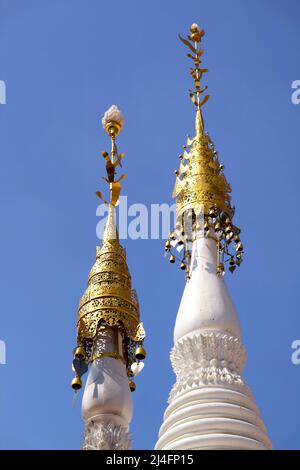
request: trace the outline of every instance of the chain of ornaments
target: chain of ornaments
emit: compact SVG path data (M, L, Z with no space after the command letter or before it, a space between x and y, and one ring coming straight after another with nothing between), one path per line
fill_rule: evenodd
M130 391L133 392L136 390L136 385L133 379L144 369L144 362L142 362L146 357L146 350L144 349L142 341L134 341L127 337L125 328L120 326L123 338L123 355L126 361L126 369ZM82 388L82 377L87 371L89 366L94 359L94 348L95 338L91 340L79 341L77 346L73 352L72 370L76 374L71 383L71 386L75 392ZM108 355L117 360L122 358L116 352L108 353L104 352L103 357Z
M243 260L244 250L240 237L241 230L233 224L232 219L226 212L220 210L216 207L211 207L208 213L204 215L201 223L196 221L196 216L193 210L192 215L192 236L186 233L183 222L178 225L173 232L170 233L168 239L165 244L165 253L169 255L169 260L173 265L178 259L181 270L185 271L188 279L190 269L192 244L193 240L202 236L215 239L217 246L217 274L224 277L225 271L225 267L228 266L228 270L233 273L238 265L239 267Z

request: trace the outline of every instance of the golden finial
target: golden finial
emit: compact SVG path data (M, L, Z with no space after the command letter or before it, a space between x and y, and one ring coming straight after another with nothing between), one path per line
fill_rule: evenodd
M202 95L208 88L207 84L202 90L201 88L201 83L202 75L208 72L208 68L201 68L200 64L202 63L201 58L203 54L203 50L200 46L202 39L206 32L195 23L193 23L190 28L190 33L187 37L187 39L183 38L179 35L180 40L187 46L188 46L192 53L188 53L187 56L193 60L194 64L194 68L190 68L190 73L194 80L195 88L194 90L189 90L189 95L192 102L197 108L196 117L196 121L195 125L196 129L196 136L200 136L204 130L203 119L201 111L202 106L207 102L210 96L206 94L202 99Z
M195 90L190 90L190 97L192 101L198 109L202 107L209 98L209 95L206 95L201 101L201 96L206 90L209 86L205 86L201 91L200 82L203 74L208 72L208 69L200 67L201 62L201 57L204 51L200 48L200 44L203 36L205 35L205 31L199 27L195 22L190 28L190 35L187 36L187 40L183 38L179 35L180 40L189 47L193 54L190 53L186 55L193 60L194 64L194 68L190 68L190 73L194 80L195 86Z
M121 188L121 180L126 178L126 174L123 174L115 181L116 167L121 166L121 161L124 157L124 153L119 154L115 140L124 125L124 119L122 114L116 105L112 105L105 113L102 119L102 124L104 129L111 139L111 152L102 151L102 155L105 160L106 164L107 177L101 177L106 181L110 188L110 202L108 203L104 198L101 192L97 190L96 195L107 205L111 204L116 207L119 203L119 196Z
M76 391L80 389L82 385L81 378L93 361L106 357L110 357L126 363L128 377L134 376L142 370L144 364L140 361L146 357L146 353L143 347L145 332L143 324L140 320L140 312L138 299L136 291L132 287L131 278L126 259L126 253L119 240L116 224L115 214L118 203L121 186L120 181L125 178L125 173L115 180L116 169L121 163L124 154L119 154L115 141L124 124L124 119L117 106L113 105L105 113L101 123L111 140L111 152L102 151L102 155L106 162L106 177L102 177L110 187L110 202L105 201L100 190L96 193L108 207L108 215L101 246L96 246L96 260L88 276L88 285L79 303L78 309L77 332L77 346L74 351L73 368L76 375L72 382L72 388ZM117 329L118 333L112 351L94 352L97 345L97 334L102 327ZM119 344L119 332L122 337L122 343ZM132 382L131 386L132 392L135 386Z
M205 32L195 22L190 28L189 34L184 38L179 35L180 40L189 48L188 57L193 60L194 66L189 70L194 82L194 89L189 90L189 96L196 109L195 128L196 132L193 138L188 137L183 154L180 155L180 162L179 169L175 171L176 177L173 196L176 200L176 226L165 246L165 252L170 254L170 262L174 263L179 255L171 253L171 248L177 247L180 254L179 258L181 269L185 271L188 278L191 259L191 245L194 239L200 236L211 237L216 240L218 249L217 271L219 275L224 275L224 266L228 261L229 269L232 273L242 260L243 248L239 239L240 229L233 224L234 209L231 204L231 188L224 175L224 166L219 163L218 153L215 149L214 144L205 130L202 114L202 107L209 100L209 95L205 93L207 85L201 88L201 79L208 69L201 66L203 51L201 47L201 42ZM233 241L235 245L235 256L230 253L229 246Z

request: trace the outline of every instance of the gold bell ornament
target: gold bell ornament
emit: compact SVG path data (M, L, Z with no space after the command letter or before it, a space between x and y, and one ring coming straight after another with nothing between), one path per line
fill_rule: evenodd
M131 380L129 382L129 387L131 392L134 392L136 390L136 386L134 382Z
M85 351L83 347L81 346L80 346L76 348L74 354L74 358L78 359L79 360L84 360L85 358Z
M72 386L73 390L77 391L81 389L82 387L82 382L79 376L76 375L73 379L71 383L71 388Z
M146 358L146 352L144 348L142 347L138 347L135 352L135 358L138 360L142 360Z

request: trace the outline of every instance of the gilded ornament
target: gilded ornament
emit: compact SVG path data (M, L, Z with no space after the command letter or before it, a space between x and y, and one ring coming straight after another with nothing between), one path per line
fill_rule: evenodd
M201 82L204 74L209 70L202 67L202 56L204 51L200 46L205 32L195 22L190 29L190 33L185 39L179 35L180 40L188 47L189 51L187 55L193 62L193 67L189 70L194 82L194 89L189 91L189 96L196 109L195 124L195 134L193 138L188 137L184 149L184 153L180 155L180 163L179 168L175 173L175 183L172 196L176 199L176 230L170 234L170 240L177 242L172 247L180 246L183 251L182 270L183 264L187 264L186 275L189 280L190 253L191 244L195 238L203 235L215 239L218 246L218 254L217 273L222 276L225 271L225 265L230 259L230 245L232 241L238 242L236 252L242 252L243 248L239 238L240 229L233 224L234 208L231 204L231 188L224 175L224 166L219 162L218 153L215 149L213 142L205 130L202 112L202 108L210 97L206 92L207 86L202 87ZM165 246L165 251L172 251L168 240ZM170 262L175 263L175 258L171 252ZM185 231L184 237L180 234Z
M96 247L96 259L88 277L88 285L79 303L78 309L77 332L77 341L78 345L75 351L73 364L77 374L72 383L74 389L82 388L80 376L87 370L87 365L95 360L108 357L125 362L128 371L135 360L134 350L145 352L142 346L145 335L143 324L140 320L140 312L137 294L131 285L131 278L127 264L125 249L120 245L116 222L115 211L118 204L121 187L120 181L125 178L124 174L116 179L116 171L125 155L118 152L115 140L123 126L125 120L116 106L112 106L105 114L102 121L103 126L111 139L111 153L103 151L107 176L102 178L109 185L110 193L110 202L106 201L100 191L96 193L108 207L108 217L103 237L102 246ZM117 340L115 351L105 351L97 347L100 331L104 327L116 327L124 339L122 344L123 352L121 356Z

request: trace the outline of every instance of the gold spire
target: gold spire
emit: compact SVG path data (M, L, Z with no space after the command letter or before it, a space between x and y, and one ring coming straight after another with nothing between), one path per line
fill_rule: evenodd
M201 82L203 75L209 70L201 67L203 51L200 46L205 32L197 24L193 24L190 29L190 33L185 39L179 35L180 40L190 49L188 56L193 62L194 66L189 70L194 82L194 89L189 90L190 99L196 108L195 125L195 134L193 138L188 137L183 153L180 157L180 168L175 172L176 178L173 195L176 200L176 227L170 238L173 242L166 244L166 251L171 252L171 246L176 245L176 239L178 244L184 246L183 255L181 259L182 270L185 265L188 272L190 256L190 242L201 233L218 238L218 261L217 270L220 275L224 273L223 265L228 261L230 272L234 271L236 266L241 263L243 249L239 239L240 229L233 225L232 219L234 214L230 196L231 190L223 172L224 166L219 162L218 155L213 143L205 129L202 113L202 108L209 98L209 94L203 95L208 87L204 86L201 90ZM229 252L229 246L232 240L236 241L236 250L238 257ZM169 260L174 263L174 253ZM214 229L217 223L218 230Z
M116 106L112 106L105 114L102 122L104 128L111 139L111 149L110 156L106 151L101 152L106 162L107 177L101 177L109 184L110 194L110 202L106 201L100 191L96 193L108 207L108 216L103 236L102 246L96 246L96 260L88 276L88 286L80 301L78 309L77 334L78 347L82 347L85 352L83 360L88 363L94 361L93 350L93 345L100 324L121 328L126 338L125 344L128 374L130 375L131 365L137 360L133 352L141 348L145 334L143 325L140 321L139 303L136 292L131 286L131 279L126 260L126 252L120 244L116 223L116 208L118 204L121 187L120 181L125 178L124 173L119 179L115 179L116 170L125 154L119 154L117 148L115 140L123 125L123 117ZM75 355L75 370L79 360Z
M140 317L139 306L136 291L131 288L131 278L126 261L126 253L119 241L115 223L115 207L109 204L109 213L103 239L102 247L96 247L96 261L89 274L88 281L88 286L80 301L78 309L78 322L77 327L80 340L93 338L97 330L100 319L110 326L123 324L129 338L135 341L141 341L144 334L142 324L140 324Z

